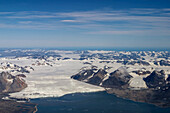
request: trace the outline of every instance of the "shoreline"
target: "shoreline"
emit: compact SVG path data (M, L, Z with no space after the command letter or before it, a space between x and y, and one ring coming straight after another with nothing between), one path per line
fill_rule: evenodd
M38 103L35 107L35 111L32 112L35 113L38 111L37 105L38 107Z
M153 100L152 97L153 95L154 97L154 90L144 89L146 90L135 90L121 89L111 88L113 89L109 89L105 91L109 94L115 95L116 97L121 98L126 100L130 100L134 102L145 103L153 105L160 108L170 108L170 105L169 104L164 102L165 101L160 101L158 102L157 100ZM146 95L150 94L151 96L149 97Z
M153 105L160 108L170 108L170 107L169 105L165 105L162 103L150 102L150 100L145 100L144 98L146 97L143 97L139 96L141 93L141 91L137 90L128 90L116 89L117 91L112 91L115 90L115 89L106 89L105 87L105 90L100 91L86 92L82 92L70 93L57 97L40 97L43 98L60 98L67 95L82 94L92 93L105 92L108 94L114 95L118 98L124 99L126 100L130 100L134 102L143 103ZM152 90L148 90L144 89L146 90L141 90L143 91L142 95L144 92L152 92ZM37 105L38 107L38 103L35 107L36 110L32 113L36 113L38 110ZM133 96L132 94L134 93L138 95L138 96L134 97ZM34 98L33 100L36 99L40 99L38 98ZM128 93L127 95L123 95L126 93ZM31 98L30 100L32 100Z
M3 99L3 97L10 96L7 94L0 94L0 112L2 113L6 113L21 112L36 113L38 109L37 108L37 104L29 102L19 102L16 100L12 100L8 99L8 100Z
M148 101L142 100L134 100L139 97L133 98L128 98L124 96L114 93L109 90L103 90L103 91L89 92L84 92L80 93L82 92L72 93L66 94L62 96L58 97L43 97L46 98L62 98L64 96L78 94L88 94L92 93L105 92L108 94L116 96L118 98L125 99L123 100L128 100L139 103L143 103L156 106L156 107L165 109L168 108L169 110L170 106L163 106L163 104L159 103L152 103ZM35 106L36 110L36 111L32 113L36 113L38 111L38 107L37 109L38 104ZM42 98L35 98L38 99L44 99ZM122 91L124 90L119 90ZM126 93L125 91L124 93Z
M104 111L108 111L105 113L109 113L109 109L112 111L116 111L116 110L120 111L121 109L118 110L117 107L118 107L122 108L124 112L121 113L126 113L126 109L127 110L130 108L138 107L140 108L139 110L142 110L144 106L146 112L141 111L138 113L145 113L150 110L157 111L164 111L161 113L165 113L170 111L170 108L163 108L150 104L143 102L138 102L123 98L117 96L112 94L108 94L108 93L104 91L102 92L96 92L84 94L80 93L74 94L69 94L59 98L46 98L33 100L32 102L38 104L38 112L42 113L46 112L53 113L58 112L60 113L65 112L67 113L70 108L70 113L79 113L84 110L86 109L90 110L86 113L93 113L92 111L98 107L99 106L101 107L96 111L99 111L99 109ZM135 110L131 109L129 110L133 113L137 113L138 109ZM79 110L79 112L74 112L77 110ZM103 112L99 112L97 113L101 113ZM88 104L91 103L90 105ZM157 113L159 112L154 112ZM128 109L127 107L128 105Z

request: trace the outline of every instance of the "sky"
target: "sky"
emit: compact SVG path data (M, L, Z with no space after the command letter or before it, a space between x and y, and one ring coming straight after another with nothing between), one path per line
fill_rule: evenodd
M170 48L170 0L0 0L0 48L23 47L125 47L154 48Z

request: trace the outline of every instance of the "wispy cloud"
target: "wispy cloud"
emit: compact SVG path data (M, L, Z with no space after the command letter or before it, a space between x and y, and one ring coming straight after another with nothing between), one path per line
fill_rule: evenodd
M116 31L101 31L93 32L89 32L89 34L124 34L122 35L133 34L146 32L143 30L135 30L131 31L127 30L126 31L124 30L125 31L121 30L120 31L114 30Z
M17 23L24 24L29 24L33 22L31 21L20 21Z
M161 36L164 32L162 31L170 31L170 9L162 9L136 8L137 9L121 10L106 10L102 11L102 10L91 11L69 12L49 12L33 11L27 12L29 11L17 12L0 12L0 28L11 28L16 29L14 28L36 29L42 29L55 30L59 28L68 28L80 30L78 29L84 29L87 34L120 34L136 34L136 35L141 33L146 34L151 31L151 33L161 34ZM170 35L170 33L165 32L166 35Z
M68 23L72 22L70 23L74 22L73 23L77 22L81 22L83 21L75 20L61 20L61 22L70 22Z

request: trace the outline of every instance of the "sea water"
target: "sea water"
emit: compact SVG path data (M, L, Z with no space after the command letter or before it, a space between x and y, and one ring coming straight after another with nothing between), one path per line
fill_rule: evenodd
M61 97L47 98L43 98L35 99L31 100L32 103L36 103L39 105L37 106L38 110L37 113L170 113L170 108L161 108L154 105L149 104L145 103L136 102L129 100L124 99L116 97L117 96L110 94L105 93L107 92L96 92L92 93L83 93L69 94Z

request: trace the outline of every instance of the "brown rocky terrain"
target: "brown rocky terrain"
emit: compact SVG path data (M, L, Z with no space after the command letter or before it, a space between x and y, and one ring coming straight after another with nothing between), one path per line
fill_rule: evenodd
M18 102L10 100L2 100L2 97L5 95L1 95L0 100L0 113L34 113L32 112L36 111L37 108L35 107L38 105L35 104L22 102Z
M26 76L22 74L22 76L20 75L14 76L7 72L4 72L0 73L0 113L24 113L22 112L29 113L34 113L32 112L36 111L36 104L29 103L25 102L17 102L13 100L4 100L1 98L8 96L8 93L11 93L20 91L27 87L27 85L22 77L26 77Z
M27 87L27 83L26 85L24 78L23 80L22 77L18 76L14 76L7 72L4 72L0 73L0 92L5 93L16 92L20 91L25 88Z

